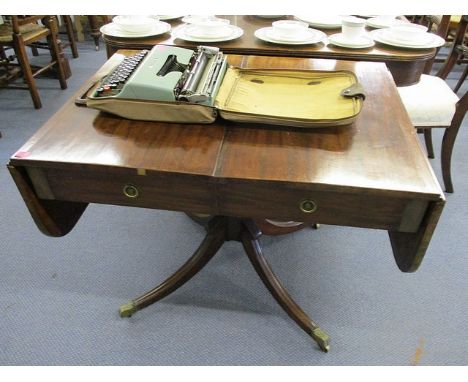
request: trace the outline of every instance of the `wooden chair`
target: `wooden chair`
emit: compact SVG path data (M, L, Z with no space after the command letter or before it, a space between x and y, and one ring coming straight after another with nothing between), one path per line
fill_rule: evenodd
M0 81L0 88L12 88L29 90L35 108L38 109L42 106L34 77L47 70L54 69L59 80L60 85L62 89L66 89L67 87L63 53L60 48L57 39L58 30L56 18L52 16L11 16L10 23L6 23L0 26L0 46L1 50L0 59L5 72ZM34 46L33 44L47 38L47 42L52 58L51 62L42 67L37 67L31 66L29 60L26 50L26 46ZM19 63L15 64L6 55L4 51L7 48L13 48L15 57ZM25 84L12 83L20 74L23 76ZM11 69L20 66L21 71ZM43 26L37 23L41 19Z
M423 74L418 84L398 88L400 95L413 124L419 130L423 130L429 158L434 158L431 129L436 128L445 128L442 144L441 156L442 166L442 171L446 192L453 193L453 187L451 173L451 158L455 140L464 117L468 108L468 94L466 92L460 99L445 81L448 75L456 63L459 54L457 48L463 41L468 22L468 16L463 16L458 27L451 50L443 66L435 76Z
M79 56L76 41L74 32L73 27L73 22L70 15L63 15L61 17L65 26L68 39L68 44L67 42L66 46L70 46L73 58L78 58Z

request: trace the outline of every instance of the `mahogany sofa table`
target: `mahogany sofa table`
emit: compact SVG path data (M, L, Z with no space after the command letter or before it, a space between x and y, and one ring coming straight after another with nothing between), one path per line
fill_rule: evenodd
M234 40L221 42L207 43L202 44L220 47L221 51L228 54L282 56L309 58L324 58L344 60L379 62L385 62L393 76L397 86L407 86L417 83L426 66L434 57L437 49L407 49L376 43L374 47L362 49L349 49L322 43L305 45L280 45L263 41L255 37L254 33L257 29L269 26L277 19L267 19L252 15L220 15L219 17L229 19L231 24L242 28L244 32L242 36ZM160 35L141 38L126 38L103 35L106 46L108 57L120 49L151 49L154 45L161 44L193 48L201 43L186 41L175 37L175 31L183 24L180 18L168 21L173 28L170 32ZM340 29L320 29L328 35L340 32ZM280 19L293 19L293 16L285 16Z
M286 312L327 352L329 346L328 337L292 299L277 280L262 253L258 239L261 234L253 220L268 218L387 230L397 265L404 272L414 272L421 262L444 205L445 198L401 102L391 76L384 64L313 59L248 56L228 56L229 63L242 67L257 68L341 69L354 71L368 94L361 113L352 125L315 129L298 129L265 125L242 124L220 120L208 125L198 125L132 121L75 105L72 98L26 143L11 157L8 167L36 224L44 234L57 237L67 234L74 226L89 203L98 203L180 211L190 214L206 214L214 216L207 226L207 235L192 257L172 276L151 291L121 307L121 316L128 316L169 294L187 281L206 264L226 240L237 240L241 242L251 262L267 287ZM100 74L98 74L76 94L81 95ZM114 64L120 54L115 54L104 67Z

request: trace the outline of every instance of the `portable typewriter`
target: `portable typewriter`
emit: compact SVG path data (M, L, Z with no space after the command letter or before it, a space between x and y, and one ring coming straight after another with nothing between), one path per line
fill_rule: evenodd
M219 114L222 118L244 122L254 122L304 127L335 126L351 123L361 110L364 97L363 92L353 73L348 71L324 71L238 68L228 65L227 58L217 47L199 46L196 51L172 46L158 45L150 50L143 50L131 56L123 57L121 63L101 79L88 93L86 100L87 106L112 113L128 119L185 123L212 123Z

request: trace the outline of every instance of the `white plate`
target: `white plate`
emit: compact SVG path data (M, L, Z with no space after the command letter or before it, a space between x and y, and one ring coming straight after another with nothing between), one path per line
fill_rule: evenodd
M356 39L351 41L345 38L342 33L332 34L334 35L329 36L329 42L334 45L347 48L357 49L368 48L374 46L375 44L371 36L365 35L361 36Z
M404 24L408 24L408 23L402 20L396 19L391 20L390 22L383 20L379 17L373 17L375 18L371 18L366 21L366 25L373 28L388 28L392 26L400 25Z
M332 29L341 28L343 16L315 16L299 15L294 17L298 20L309 23L310 26L317 28L328 29Z
M264 27L266 28L261 28L255 31L254 34L256 37L264 41L278 44L297 45L301 45L318 43L322 41L326 38L326 34L321 31L309 28L307 30L307 35L305 39L299 41L283 40L272 37L271 31L274 27Z
M189 25L181 25L173 30L173 37L182 39L186 41L197 42L214 42L229 41L240 37L244 34L242 28L232 25L226 26L232 31L229 35L222 37L209 37L205 38L197 37L192 36L185 33L186 29Z
M383 29L379 35L382 40L385 40L391 43L401 44L415 46L424 46L431 43L434 35L430 33L419 33L412 39L402 39L397 37L392 34L390 29Z
M310 40L316 32L312 29L308 28L303 28L303 29L300 34L294 37L284 37L278 36L276 32L274 27L268 27L265 31L265 35L272 40L278 41L291 42L299 42L307 40Z
M200 27L194 24L189 24L191 25L187 25L184 29L184 32L187 36L195 38L207 39L208 38L224 38L231 35L232 33L232 27L231 29L229 25L222 26L219 34L211 35L206 35L201 29L200 31Z
M385 33L386 29L380 29L369 32L370 34L375 41L389 45L398 47L414 49L427 49L439 47L445 44L445 40L439 36L431 33L427 33L428 37L427 42L419 44L415 44L407 41L401 41L390 38L388 38L388 33Z
M101 27L100 31L102 34L114 37L133 38L140 38L154 36L162 34L167 32L171 30L171 25L165 22L159 21L161 22L155 22L151 29L149 31L142 33L131 33L123 31L119 28L117 24L113 23L106 24Z

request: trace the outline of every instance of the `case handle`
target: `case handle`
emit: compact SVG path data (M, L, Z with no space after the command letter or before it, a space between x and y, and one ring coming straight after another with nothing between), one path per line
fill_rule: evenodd
M74 102L76 106L87 106L86 98L89 91L101 80L97 80L92 83L82 95L77 98L76 97Z
M366 96L365 93L363 86L359 83L355 83L349 87L342 90L341 95L348 98L358 97L363 99L364 100Z

